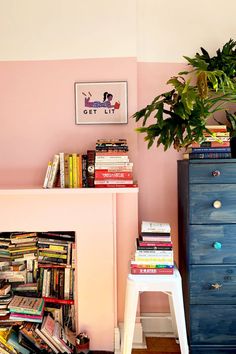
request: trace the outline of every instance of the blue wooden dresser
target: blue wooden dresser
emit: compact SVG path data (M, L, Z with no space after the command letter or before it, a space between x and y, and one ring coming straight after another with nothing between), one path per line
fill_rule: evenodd
M236 159L227 159L221 160L215 159L213 160L188 160L178 161L178 212L179 234L179 267L182 277L188 336L191 354L219 354L236 353Z

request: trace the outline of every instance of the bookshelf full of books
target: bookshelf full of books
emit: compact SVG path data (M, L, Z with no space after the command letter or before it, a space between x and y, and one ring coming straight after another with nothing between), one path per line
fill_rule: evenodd
M92 150L87 150L86 153L79 153L75 152L71 153L60 152L55 154L49 162L47 167L43 185L44 188L51 188L55 187L64 188L112 188L133 187L137 187L137 185L133 179L133 164L130 160L128 154L129 150L127 140L122 138L118 138L116 139L97 139L95 148Z
M21 353L25 354L36 353L74 353L75 324L74 301L75 244L75 232L0 232L0 239L0 352L14 354Z
M141 228L141 232L139 236L136 240L135 251L134 256L130 263L131 274L144 275L164 275L173 274L174 266L173 245L171 239L171 228L169 223L156 222L146 221L142 221Z
M204 137L202 143L192 143L191 145L183 155L183 159L226 159L231 158L230 134L227 130L227 125L209 125L205 127L208 129L204 134ZM209 131L212 133L210 135Z

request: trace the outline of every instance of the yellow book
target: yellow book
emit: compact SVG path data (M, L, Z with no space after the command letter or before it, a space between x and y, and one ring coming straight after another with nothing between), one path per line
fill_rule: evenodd
M73 161L71 153L69 156L69 188L73 188Z
M49 245L49 249L51 250L60 251L64 251L64 246L54 245Z
M72 171L73 169L72 174L72 184L73 188L78 188L78 168L77 155L76 153L72 153Z
M67 259L67 255L55 253L46 252L46 251L44 252L40 252L39 255L45 257L52 257L56 258Z

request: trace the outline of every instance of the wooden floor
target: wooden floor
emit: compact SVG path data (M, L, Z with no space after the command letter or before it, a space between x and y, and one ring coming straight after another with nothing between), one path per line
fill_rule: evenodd
M161 338L157 337L153 338L149 337L146 337L147 349L134 349L132 350L132 354L166 354L164 353L173 354L180 353L180 348L178 344L176 342L174 338Z

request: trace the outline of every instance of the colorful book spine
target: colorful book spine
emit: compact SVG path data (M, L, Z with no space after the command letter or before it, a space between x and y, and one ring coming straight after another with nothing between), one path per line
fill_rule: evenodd
M131 268L174 268L174 264L169 265L163 264L143 264L139 262L133 261L131 261L131 265L130 263Z
M78 188L78 168L77 153L72 153L72 188Z
M52 161L49 161L48 164L45 177L44 179L43 188L48 188L48 183L51 172L52 165Z
M208 143L207 141L200 143L195 143L197 142L192 143L191 146L192 148L201 147L230 147L230 141L223 142L219 143L221 142L211 141L212 142L208 141Z
M61 299L49 297L43 297L43 298L46 304L47 303L54 303L68 305L72 305L74 304L74 300L70 299Z
M129 162L129 158L128 155L104 155L102 156L96 156L96 160L94 161L99 162L116 162L114 163L119 162Z
M231 152L205 152L201 153L189 153L189 159L224 159L231 158Z
M107 179L108 180L132 180L133 176L132 172L126 171L109 171L103 170L99 169L101 170L95 170L95 178L96 180L100 180L102 181Z
M69 156L69 188L73 188L73 158L71 154Z
M200 148L193 148L191 149L191 153L203 153L208 152L206 153L213 152L231 152L231 148L229 147L204 147L206 148L202 147L198 147Z
M172 275L174 273L174 269L172 268L132 268L131 266L131 274L142 275L148 275L146 274L155 275Z
M51 172L49 178L47 186L49 188L53 188L54 184L55 184L56 178L59 168L59 154L55 154L52 162Z
M99 183L101 184L96 183L94 187L97 188L136 188L139 186L135 183L129 184L122 183L124 184L114 183L116 184L107 184Z
M131 185L133 184L133 180L131 179L105 179L99 180L95 179L94 184L94 185L101 184L122 184Z
M82 187L85 188L87 187L87 154L83 154L82 157Z
M82 156L81 154L77 154L77 186L78 188L82 188Z
M96 156L127 156L127 152L125 151L111 150L113 151L96 151Z
M69 156L71 156L67 153L64 153L64 174L65 184L65 188L69 188L70 183L70 179L69 174L70 176L69 168L70 170L69 166L70 162L69 164Z
M158 241L154 242L156 241L151 242L153 241L143 241L139 239L138 242L138 246L145 247L154 247L158 246L171 247L173 246L172 242Z
M170 224L168 223L162 223L150 221L142 221L141 226L141 232L144 233L166 233L170 234L171 230Z
M95 150L87 150L87 184L89 188L94 187L95 171Z
M59 154L60 162L60 186L61 188L65 188L65 167L64 160L65 156L64 152L60 152Z
M10 319L18 321L23 321L32 322L41 323L43 319L43 315L39 316L35 315L29 315L22 313L11 313L10 315Z

